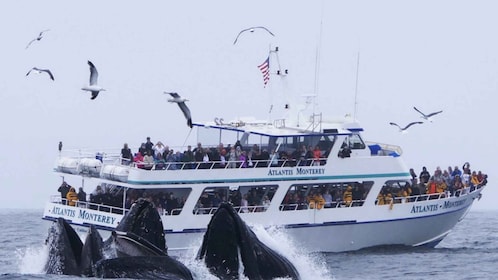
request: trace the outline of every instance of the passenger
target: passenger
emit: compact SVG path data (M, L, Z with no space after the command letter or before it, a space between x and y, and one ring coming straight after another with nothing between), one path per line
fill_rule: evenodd
M161 141L159 141L152 147L153 153L151 154L155 157L153 158L157 158L157 157L159 153L162 157L164 152L164 151L168 149Z
M145 156L143 157L143 161L144 163L143 168L147 170L151 170L154 165L154 159L150 151L147 150Z
M122 149L121 150L121 163L124 165L128 165L132 162L133 158L133 156L131 152L131 149L129 148L127 143L124 143L124 145Z
M459 196L464 187L464 186L461 179L460 175L456 175L454 178L453 184L453 188L455 192L456 196Z
M471 173L470 169L466 169L463 173L461 177L465 188L470 187Z
M240 203L241 207L241 209L240 207L242 213L248 213L249 211L248 206L248 202L247 198L248 198L247 194L248 193L244 194L242 198Z
M314 209L317 202L315 199L315 194L313 190L312 190L309 195L308 195L306 199L310 209Z
M316 209L321 209L323 208L325 204L325 200L320 192L315 192L314 198Z
M464 173L467 172L470 174L471 172L470 168L470 164L469 162L465 162L462 167L462 170Z
M164 170L165 168L166 163L164 159L163 160L163 155L160 153L158 153L154 160L154 164L155 168L153 169L158 170Z
M237 140L235 144L234 143L234 148L237 150L238 147L240 150L243 150L243 148L240 142L240 140Z
M269 154L267 149L263 149L259 157L260 162L261 161L257 166L258 167L267 167L270 159L270 154ZM278 162L278 159L277 160Z
M457 175L461 177L462 173L459 169L458 166L455 166L452 173L451 172L452 177L456 177Z
M135 163L137 168L144 168L143 161L144 158L141 152L140 151L136 153L134 159L133 157L133 162Z
M154 151L153 149L154 145L153 141L152 143L150 137L147 137L146 139L145 146L145 150L147 153L148 151L151 156L154 155Z
M266 194L263 198L262 203L264 211L266 211L269 207L271 203L271 202L268 196Z
M446 194L447 186L445 182L439 182L441 183L437 183L436 188L436 192L440 194L444 194L440 197L446 197L445 192Z
M430 180L428 183L426 191L426 194L432 194L437 193L437 184L434 180Z
M352 188L349 184L349 187L348 185L345 192L344 190L343 196L343 200L345 204L346 208L347 207L351 206L353 198L352 192Z
M197 162L201 162L203 161L204 153L204 148L203 148L201 143L199 142L198 141L197 147L193 150L194 156L195 161Z
M87 195L85 191L84 192L83 187L80 187L79 190L78 194L77 192L78 205L81 207L86 208Z
M236 162L237 160L236 149L233 147L232 146L228 157L229 159L228 168L236 168Z
M75 206L77 201L78 201L78 196L74 188L75 187L71 187L69 191L66 196L67 202L69 206Z
M399 202L403 203L407 202L407 197L409 196L407 191L406 188L401 187L397 193L396 196L397 198L401 198L398 200L394 202Z
M328 189L327 189L323 195L323 198L325 202L324 206L325 208L329 208L332 207L333 198Z
M248 163L247 162L247 157L245 151L241 151L241 152L238 159L240 162L240 167L242 168L246 168Z
M64 181L63 181L60 187L58 188L58 192L62 193L61 194L61 198L62 200L66 199L67 194L69 191L71 187Z
M477 173L476 171L472 171L471 175L470 180L471 191L475 190L480 183L479 179L477 175Z
M416 174L413 168L410 168L410 174L412 178L411 183L412 185L416 185L418 183L418 179Z
M276 153L275 149L272 149L272 151L270 155L269 154L270 161L270 165L273 167L277 167L279 163L279 158L280 158L278 154L279 153Z
M386 204L385 199L385 195L381 192L380 192L377 197L376 204L379 205L384 205Z
M317 145L313 151L313 165L316 166L320 166L321 151L318 145Z
M192 169L194 168L193 163L195 160L193 151L191 149L191 145L188 145L187 148L188 149L184 151L182 161L184 162L186 170L187 169Z
M420 183L425 184L427 184L429 181L431 177L430 173L427 170L425 166L422 169L422 171L419 176L420 180Z
M444 170L442 174L442 178L444 183L446 184L447 188L447 189L451 194L452 190L452 186L451 184L452 180L448 170Z
M226 159L226 150L223 148L220 153L220 160L219 167L221 168L225 168L227 160Z

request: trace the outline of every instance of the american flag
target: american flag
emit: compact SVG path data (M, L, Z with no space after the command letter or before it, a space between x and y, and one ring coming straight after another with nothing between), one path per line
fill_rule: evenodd
M270 71L269 73L270 68L269 59L271 57L267 56L269 57L260 65L258 67L262 73L263 75L264 87L266 87L266 86L269 81L270 77Z

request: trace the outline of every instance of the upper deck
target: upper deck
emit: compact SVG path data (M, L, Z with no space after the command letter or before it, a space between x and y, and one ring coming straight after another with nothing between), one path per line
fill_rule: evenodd
M58 158L55 169L56 172L95 177L107 180L137 185L202 183L261 181L304 180L325 176L330 179L334 176L347 176L375 174L390 174L396 176L407 176L407 170L397 157L401 154L401 149L395 146L369 142L365 142L360 135L363 130L357 123L346 119L331 121L315 121L312 117L305 127L287 126L285 120L277 120L270 122L251 120L241 120L224 123L222 119L204 123L193 123L197 133L197 144L196 148L182 147L183 151L172 152L161 156L154 154L153 159L135 158L131 162L116 151L83 152L79 151L68 156L68 150Z

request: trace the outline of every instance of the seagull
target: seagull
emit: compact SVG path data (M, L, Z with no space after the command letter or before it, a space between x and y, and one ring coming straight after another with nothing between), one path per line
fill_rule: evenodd
M170 99L168 99L168 102L177 103L184 115L187 120L187 124L191 129L192 127L192 123L191 114L189 108L186 106L185 101L189 101L187 99L180 97L180 95L178 93L174 92L164 92L165 94L169 94L173 97Z
M242 33L247 31L254 32L256 28L257 29L263 29L267 31L270 35L275 36L272 32L265 27L261 26L255 26L257 27L252 27L245 29L244 29L241 31L240 31L235 40L233 44L237 44L236 43L239 37Z
M98 95L100 91L106 91L101 86L97 85L98 75L97 69L91 61L88 61L88 65L90 66L90 81L89 86L86 86L81 89L83 90L90 91L92 94L91 100L95 99Z
M443 112L442 110L440 111L435 112L428 114L427 115L422 112L415 107L412 107L423 116L421 116L421 117L428 121L432 122L432 121L431 117L435 115Z
M44 30L40 32L38 36L34 39L30 41L26 47L26 50L33 42L37 41L40 41L43 37L43 33L49 31L49 29L45 30Z
M393 122L391 122L388 124L396 126L398 127L400 132L405 133L406 133L408 128L413 125L418 124L423 124L423 122L419 122L421 121L417 122L412 122L407 125L403 128L401 127L397 124Z
M45 72L43 73L47 73L50 77L51 80L54 80L54 76L53 75L49 69L42 69L35 67L34 67L28 71L26 75L27 77L31 72L40 73L38 74Z

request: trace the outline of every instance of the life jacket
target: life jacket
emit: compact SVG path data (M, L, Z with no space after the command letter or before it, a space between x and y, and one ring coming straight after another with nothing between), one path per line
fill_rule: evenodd
M431 182L429 185L428 189L428 193L430 194L438 192L437 191L437 184L435 182Z
M314 198L317 210L318 209L322 209L325 204L325 199L320 195L316 195Z
M343 195L343 199L345 202L346 206L350 206L352 201L352 191L346 190L348 191L345 191Z

